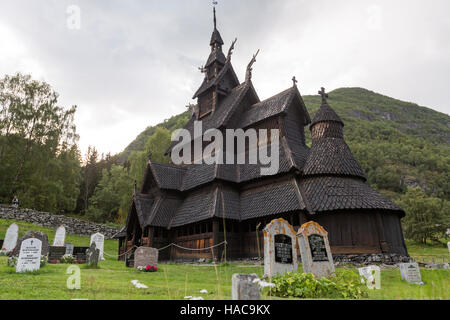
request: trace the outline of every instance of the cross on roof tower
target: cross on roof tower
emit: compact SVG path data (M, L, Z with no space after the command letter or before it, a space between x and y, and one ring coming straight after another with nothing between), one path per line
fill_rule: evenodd
M322 102L325 102L326 100L327 97L328 99L328 95L325 91L325 88L323 87L321 87L321 90L317 93L322 96Z

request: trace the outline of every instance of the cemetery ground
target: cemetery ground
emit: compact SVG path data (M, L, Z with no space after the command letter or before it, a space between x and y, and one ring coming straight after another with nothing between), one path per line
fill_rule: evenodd
M23 299L38 300L67 299L110 299L127 300L154 299L158 300L175 299L184 300L185 296L202 297L206 300L231 299L231 278L234 273L255 273L261 278L264 272L264 266L251 263L239 262L216 264L208 263L200 264L184 264L160 263L158 272L148 273L125 267L125 263L117 260L117 241L105 240L105 261L100 261L97 269L89 269L79 264L81 271L81 290L69 290L66 285L69 275L65 273L70 264L47 264L38 271L31 273L16 273L15 268L7 267L7 257L0 256L0 300L18 300ZM381 269L381 290L368 290L369 295L368 299L385 299L389 300L404 299L450 299L450 269L429 269L421 268L422 279L426 284L422 286L408 283L400 280L400 270L397 268ZM442 245L420 245L407 242L410 255L420 263L423 259L428 262L435 260L438 264L444 259L448 262L449 256L448 249ZM19 225L19 238L27 231L32 230L45 232L49 237L49 242L52 243L55 233L54 229L37 226L26 222L0 219L0 235L4 235L9 225L14 222ZM88 246L90 241L89 237L67 234L66 241L73 243L77 246ZM147 285L149 289L137 289L130 281L137 280L141 283ZM271 295L269 289L265 288L263 292L263 299L281 299ZM344 268L351 268L358 274L357 267L343 265L337 268L338 273ZM208 293L200 293L201 289L206 289Z

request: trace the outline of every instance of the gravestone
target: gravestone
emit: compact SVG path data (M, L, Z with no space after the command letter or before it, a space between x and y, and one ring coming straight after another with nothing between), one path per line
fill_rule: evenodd
M74 255L74 244L72 243L66 243L65 246L66 249L65 254L70 255Z
M130 252L132 253L126 253L125 256L125 263L126 267L134 267L134 252Z
M2 239L0 239L0 250L3 246L3 244L4 240Z
M297 243L296 234L292 226L282 218L273 220L263 229L264 237L264 276L270 278L278 274L282 275L287 272L296 272L298 267L297 251L298 247Z
M335 269L329 243L328 238L328 233L324 228L314 221L310 221L302 225L299 229L297 234L299 242L303 271L307 273L313 273L317 278L326 277L335 274Z
M96 248L96 246L95 242L92 242L91 246L89 248L86 252L86 265L89 267L97 267L100 255L100 250Z
M159 251L155 248L147 247L140 247L135 250L134 255L134 266L135 268L143 266L152 265L157 266L158 260L158 255Z
M18 233L19 228L17 224L13 223L8 228L5 237L4 241L1 247L1 251L7 254L13 250L16 246L17 245Z
M61 226L57 228L54 239L53 246L65 246L65 240L66 230L64 226L62 224Z
M400 263L399 266L401 275L401 279L409 283L414 283L421 284L423 283L421 277L420 269L418 265L418 263Z
M372 266L365 267L361 268L358 268L360 276L361 276L361 282L366 284L366 286L370 289L381 289L381 276L380 269L378 266L374 265Z
M20 248L22 241L27 240L25 239L35 238L39 239L42 243L42 249L41 253L44 257L48 255L48 246L49 248L48 241L48 237L45 233L37 231L27 231L26 234L19 239L14 249L11 254L13 256L18 256L20 252Z
M48 262L51 263L55 263L59 262L59 261L65 253L66 251L66 247L64 246L49 246Z
M19 256L16 267L16 272L34 271L40 269L40 265L42 246L42 241L36 238L29 238L22 241L20 249Z
M103 256L104 248L104 235L100 233L96 233L92 235L91 236L91 240L90 244L93 244L91 243L95 242L96 246L100 251L100 258L101 260L105 260Z
M450 254L450 240L447 244L449 252Z
M260 293L261 289L258 282L253 281L260 278L255 274L233 274L232 279L232 287L231 300L261 300Z
M89 248L90 247L74 247L73 250L73 256L78 260L85 261L86 259L86 253Z

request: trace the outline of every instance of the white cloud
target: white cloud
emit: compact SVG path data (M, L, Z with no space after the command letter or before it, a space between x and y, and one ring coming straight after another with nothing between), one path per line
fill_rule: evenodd
M89 144L94 145L102 152L119 152L145 128L183 111L203 78L196 68L204 63L209 53L209 40L212 29L212 5L202 0L178 2L109 0L107 5L99 0L48 0L39 2L28 0L3 0L0 4L0 38L3 44L0 50L0 76L18 71L30 72L37 78L43 78L59 92L63 106L78 105L76 120L83 154ZM428 3L424 1L351 0L345 1L250 0L246 1L228 0L218 4L218 27L225 42L225 53L234 37L238 38L232 64L240 79L244 79L245 67L257 49L262 49L254 66L253 79L260 98L267 98L290 86L292 76L296 74L302 94L315 94L322 85L329 91L339 87L360 86L397 98L415 102L449 114L450 50L450 19L446 18L450 7L449 1L439 0ZM80 29L68 29L67 24L67 9L71 4L80 7Z

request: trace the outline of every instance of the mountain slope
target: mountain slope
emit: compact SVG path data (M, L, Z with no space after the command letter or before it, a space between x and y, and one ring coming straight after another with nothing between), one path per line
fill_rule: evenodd
M400 194L405 192L408 186L414 187L419 186L429 194L446 199L450 199L450 116L416 104L402 101L392 98L361 88L340 88L329 93L329 103L343 120L345 124L344 130L345 138L355 157L367 175L369 184L394 199ZM156 126L148 128L137 137L121 154L121 159L126 159L131 152L143 150L145 142L154 132ZM170 130L180 127L186 123L190 115L188 111L171 118L158 125ZM312 119L320 104L320 96L302 96ZM310 131L306 129L307 142L310 146Z

